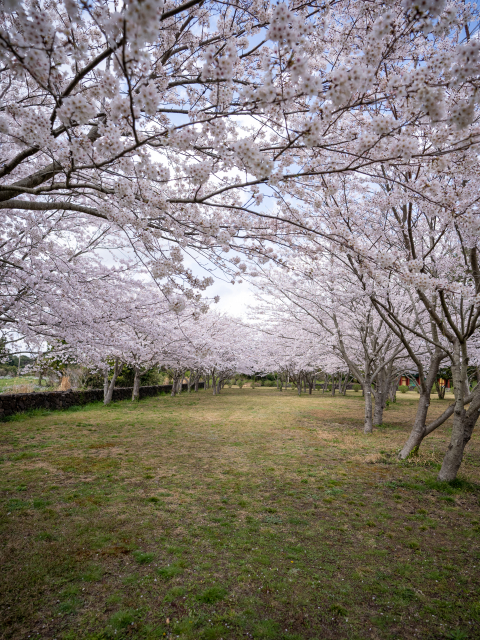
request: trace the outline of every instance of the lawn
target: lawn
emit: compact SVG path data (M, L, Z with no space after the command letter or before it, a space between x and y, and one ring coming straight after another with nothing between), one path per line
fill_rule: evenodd
M125 638L170 638L212 640L244 638L259 640L426 638L480 638L480 450L478 433L469 445L459 481L449 485L434 480L450 434L448 425L434 433L414 459L400 464L394 456L408 433L418 396L412 392L401 396L385 413L386 424L367 437L362 431L363 399L352 391L345 397L296 395L293 391L226 389L216 398L208 392L151 398L136 404L122 402L16 419L0 425L0 612L0 638L35 638L65 640ZM432 416L438 415L452 399L432 399Z

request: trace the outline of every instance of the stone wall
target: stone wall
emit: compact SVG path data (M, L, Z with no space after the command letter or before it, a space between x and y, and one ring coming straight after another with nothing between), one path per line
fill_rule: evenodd
M103 389L89 389L81 391L64 391L42 392L10 394L0 394L0 422L4 417L34 409L62 410L74 406L82 405L94 402L102 402L104 395ZM172 385L157 385L153 386L141 386L139 391L140 399L157 395L161 393L171 393ZM113 394L113 401L131 399L133 388L115 388ZM183 383L182 390L188 390L188 385ZM199 388L203 388L204 382L199 382Z

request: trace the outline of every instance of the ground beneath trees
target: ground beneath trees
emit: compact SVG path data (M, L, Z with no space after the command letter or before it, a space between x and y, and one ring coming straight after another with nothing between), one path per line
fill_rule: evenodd
M394 455L405 439L416 407L417 394L399 395L398 402L385 412L386 425L368 437L362 433L363 402L360 394L332 398L319 393L299 398L291 391L226 389L216 398L207 393L147 399L136 405L126 402L23 418L0 425L0 567L0 638L55 638L59 640L126 638L237 639L457 638L480 638L480 528L479 524L480 448L477 432L469 446L459 481L450 486L434 480L450 433L448 425L429 437L418 458L399 464ZM438 415L452 399L432 400L432 416Z

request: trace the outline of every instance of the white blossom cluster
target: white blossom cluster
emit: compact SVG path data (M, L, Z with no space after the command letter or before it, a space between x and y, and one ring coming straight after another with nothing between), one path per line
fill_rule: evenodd
M218 242L222 245L227 245L231 242L231 237L229 233L226 229L221 229L217 235L217 238Z
M201 163L191 164L187 166L187 172L190 178L194 184L200 185L207 182L212 172L212 164L208 162Z
M248 138L236 141L232 145L232 147L236 157L244 164L245 168L253 173L257 177L265 178L271 175L273 168L273 162L267 158L265 156L258 148L254 141Z
M444 120L446 116L445 93L443 88L434 88L422 86L417 93L417 98L429 116L432 122L438 122Z
M56 111L59 118L64 124L68 124L70 121L80 125L83 125L88 123L90 119L94 118L97 112L95 105L89 103L85 97L81 94L76 94L76 95L65 98L61 107Z
M160 97L155 86L152 82L147 85L144 85L140 88L138 96L138 101L140 105L148 116L154 116L157 111L158 105L159 107Z
M289 10L287 4L280 3L273 9L268 32L268 38L273 41L292 47L296 44L302 41L305 36L310 32L310 27L308 23Z
M136 44L141 46L146 43L155 41L158 34L159 24L159 20L164 4L164 0L130 0L128 4L125 16L130 32L130 37Z
M467 80L471 76L475 76L478 72L480 45L480 41L477 39L472 39L468 42L458 46L456 53L455 62L452 70L457 84L461 84Z
M365 64L363 60L359 59L353 61L349 68L344 66L334 70L329 76L330 82L330 88L327 95L334 106L339 106L350 99L352 93L357 92L363 93L369 88L373 75L373 70Z
M169 138L169 146L174 147L180 150L185 150L189 148L192 144L195 138L195 132L192 127L186 127L174 132Z
M403 0L403 5L407 11L415 11L421 14L428 14L432 17L436 17L440 15L444 9L446 4L446 0Z
M205 53L205 60L201 75L202 79L205 80L208 78L215 80L230 80L233 78L233 74L236 62L238 58L236 48L233 43L229 43L224 47L222 47L221 54L218 55L214 46L208 47Z
M390 152L393 157L399 157L407 160L412 158L416 154L418 153L418 143L417 139L413 136L407 134L403 134L391 140L390 147Z
M106 124L100 123L97 128L98 134L100 136L95 142L95 147L100 157L106 157L110 154L118 155L124 150L124 143L121 138L121 131L113 122L109 122Z
M184 297L182 296L178 295L172 297L169 304L169 309L175 313L177 314L181 313L185 310L186 306L186 301Z
M460 101L454 108L451 116L451 120L452 124L454 124L456 128L460 130L465 128L473 122L475 115L475 102L471 99L466 99Z
M36 145L41 148L46 147L52 142L51 129L51 125L45 114L41 112L33 112L35 113L30 113L23 119L18 133L20 138L29 144Z

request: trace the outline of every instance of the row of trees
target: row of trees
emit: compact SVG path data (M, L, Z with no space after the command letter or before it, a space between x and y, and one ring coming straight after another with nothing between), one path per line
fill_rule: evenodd
M418 416L405 455L425 437L431 383L439 366L451 366L455 393L453 434L439 478L453 480L480 412L480 393L466 388L468 367L476 366L480 306L478 150L479 51L477 7L462 1L418 0L312 0L274 4L267 0L132 0L119 4L101 0L4 0L0 17L0 207L3 211L0 227L0 321L8 344L54 344L59 357L87 358L90 366L105 367L106 357L141 368L165 359L179 373L201 367L177 356L195 344L193 361L202 350L210 301L204 293L216 273L232 281L260 277L285 292L273 315L302 308L301 324L310 323L307 333L294 328L270 348L273 371L293 357L306 373L324 365L331 375L347 367L365 388L367 431L378 421L399 361L418 370L421 390ZM232 353L239 371L251 365L238 323L230 331L215 333L223 367Z

